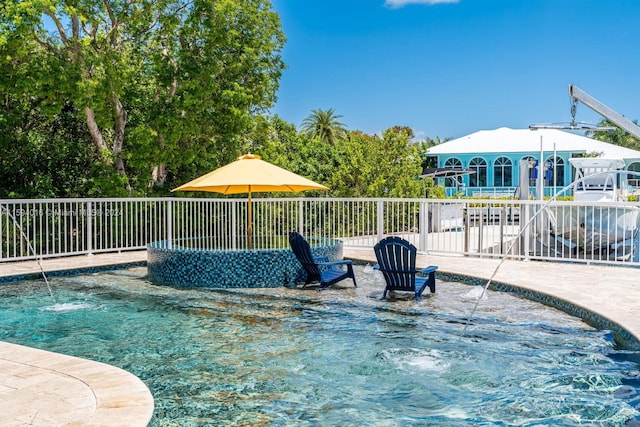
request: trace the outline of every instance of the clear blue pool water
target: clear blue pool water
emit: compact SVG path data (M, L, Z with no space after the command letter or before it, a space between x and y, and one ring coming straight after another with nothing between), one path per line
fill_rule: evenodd
M377 274L367 267L356 267L359 287L355 290L349 282L336 289L320 292L310 289L181 290L153 285L144 280L145 268L50 280L59 305L54 308L43 281L0 285L0 340L17 343L101 361L126 369L141 378L151 390L157 404L151 426L251 425L256 426L403 426L436 425L448 426L637 425L640 410L639 353L617 348L611 332L597 330L562 312L503 293L491 292L482 300L466 335L462 335L465 321L479 294L480 288L438 281L438 293L415 304L409 294L390 301L379 301L383 286Z

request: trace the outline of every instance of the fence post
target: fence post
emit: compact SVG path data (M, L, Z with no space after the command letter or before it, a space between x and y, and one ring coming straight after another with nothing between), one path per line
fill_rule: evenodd
M470 205L471 204L467 203L464 211L463 212L463 230L464 234L463 239L463 252L464 256L470 256L470 218L469 213L470 209Z
M173 249L173 201L168 199L166 209L166 218L167 222L166 227L166 237L168 244L168 249Z
M87 208L86 212L87 218L87 228L86 233L87 245L87 249L88 255L92 255L93 245L92 237L93 235L92 231L93 225L92 216L93 218L92 209L92 202L88 200L87 204Z
M237 201L233 199L232 204L232 218L231 225L232 237L231 246L233 250L237 250L237 234L236 230L237 224Z
M384 232L384 208L383 201L378 199L377 204L377 227L376 225L377 239L378 241L382 240Z
M529 246L529 234L530 226L529 228L530 211L533 205L523 204L520 211L524 213L524 215L520 214L523 218L521 221L521 227L520 231L521 235L520 247L521 251L520 255L522 256L524 261L530 261Z
M419 232L419 250L422 251L427 252L428 244L427 240L428 236L428 211L429 205L427 201L421 201L419 205L419 222L418 226Z
M480 213L479 221L478 238L477 252L482 258L483 250L483 246L484 224L484 220L485 210L481 208Z
M304 235L304 227L305 223L304 218L304 208L303 199L298 200L298 232Z
M9 219L8 216L8 207L6 207L2 204L0 204L0 259L1 261L4 257L4 241L3 239L4 219L2 214L6 211L7 213L7 220ZM9 246L7 244L7 250Z
M499 238L500 242L500 255L504 255L506 251L505 242L505 228L507 225L507 220L506 222L507 214L506 210L507 208L505 203L501 208L499 220L500 232Z

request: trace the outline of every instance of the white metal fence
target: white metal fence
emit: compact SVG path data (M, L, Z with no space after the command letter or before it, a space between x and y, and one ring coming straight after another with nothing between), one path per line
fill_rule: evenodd
M284 247L290 230L297 230L307 237L340 238L346 247L371 247L384 236L397 235L411 241L423 252L443 255L511 258L640 265L640 245L638 231L640 206L630 203L600 203L552 202L486 199L435 200L431 199L381 199L270 198L252 200L252 248ZM195 248L233 250L247 248L247 199L124 198L109 199L0 200L0 261L7 261L144 249L149 242L167 240L177 245Z

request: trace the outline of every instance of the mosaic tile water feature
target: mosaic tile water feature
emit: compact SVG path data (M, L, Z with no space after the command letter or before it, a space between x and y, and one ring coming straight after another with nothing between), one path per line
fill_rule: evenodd
M216 250L192 248L194 239L177 239L170 242L166 240L151 243L147 247L147 256L148 278L152 283L187 288L220 288L277 287L304 281L306 276L302 267L289 247L273 249L260 249ZM327 257L332 261L343 259L343 246L341 241L336 239L309 239L314 257Z

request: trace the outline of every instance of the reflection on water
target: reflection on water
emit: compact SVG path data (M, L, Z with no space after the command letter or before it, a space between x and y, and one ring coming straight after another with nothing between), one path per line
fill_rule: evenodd
M438 292L415 303L411 293L396 293L391 301L382 301L383 280L369 267L357 267L358 289L349 283L319 293L313 288L186 290L155 286L144 280L145 268L52 280L58 303L54 307L43 282L30 282L0 286L0 340L22 344L110 363L136 374L148 385L155 399L154 426L251 425L448 425L624 425L638 417L639 393L638 353L616 348L611 332L597 330L562 312L503 293L487 291L464 337L462 331L469 311L479 296L482 288L438 281Z
M90 304L84 303L76 303L70 302L68 303L57 303L50 306L42 307L41 310L48 311L71 311L75 310L90 309L94 307Z

